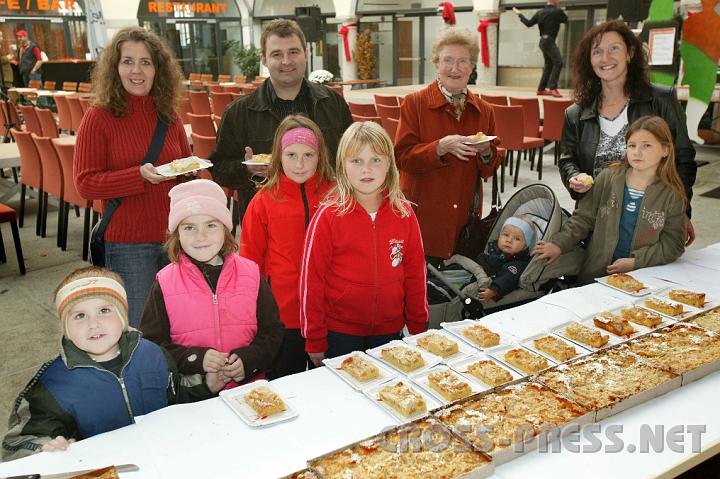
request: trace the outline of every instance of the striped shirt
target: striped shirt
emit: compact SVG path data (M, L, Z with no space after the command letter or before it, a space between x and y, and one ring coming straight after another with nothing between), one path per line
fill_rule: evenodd
M619 225L618 240L613 256L613 261L622 258L626 258L630 257L633 237L641 203L644 196L644 191L630 188L625 184L622 211Z

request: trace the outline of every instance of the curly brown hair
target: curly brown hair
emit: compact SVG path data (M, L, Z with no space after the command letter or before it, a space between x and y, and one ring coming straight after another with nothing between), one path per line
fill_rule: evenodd
M630 55L630 60L628 64L627 77L624 88L626 94L647 94L650 90L650 86L647 61L640 41L627 25L622 20L610 20L594 27L586 33L574 51L573 62L574 93L575 101L584 107L590 106L596 99L600 100L602 89L601 81L594 72L591 62L591 51L600 41L603 34L610 32L615 32L621 36Z
M156 108L162 119L168 123L172 122L179 108L184 94L183 75L177 61L170 50L159 36L154 33L139 27L130 27L119 30L102 54L91 74L91 78L94 90L94 105L110 112L117 117L127 114L128 110L128 101L126 91L122 85L118 69L122 44L127 41L144 43L151 55L152 61L155 70L155 74L152 87L149 94L153 99Z

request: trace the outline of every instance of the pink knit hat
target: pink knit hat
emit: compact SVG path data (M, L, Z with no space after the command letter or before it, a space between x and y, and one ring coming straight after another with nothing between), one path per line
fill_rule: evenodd
M227 199L221 187L215 182L204 179L198 179L179 184L169 191L170 203L169 223L168 227L169 231L174 232L182 220L190 216L197 215L208 215L216 218L226 226L228 230L232 230L232 219L231 214L226 205Z

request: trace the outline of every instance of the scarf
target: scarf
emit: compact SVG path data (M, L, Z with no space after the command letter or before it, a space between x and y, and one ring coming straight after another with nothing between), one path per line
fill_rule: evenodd
M467 96L467 88L463 89L463 91L455 94L449 92L442 84L438 79L438 85L440 90L443 95L448 101L452 107L453 107L456 119L459 121L464 110Z

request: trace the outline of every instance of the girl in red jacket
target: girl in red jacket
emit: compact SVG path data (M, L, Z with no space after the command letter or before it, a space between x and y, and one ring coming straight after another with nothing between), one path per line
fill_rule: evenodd
M298 285L305 232L322 198L333 184L333 173L324 139L319 127L309 118L298 115L285 117L276 130L271 158L266 178L260 191L253 197L243 218L240 245L240 255L253 260L260 266L260 272L268 280L279 306L281 320L285 326L282 346L269 375L272 379L300 372L312 366L305 351L305 342L300 332Z
M277 306L269 286L259 271L257 264L236 254L237 244L231 232L232 224L231 214L226 205L226 197L221 187L211 180L199 179L176 185L170 191L169 235L165 245L171 263L157 273L155 282L151 288L141 321L141 328L146 338L164 347L174 357L180 371L186 374L217 372L227 383L226 389L239 383L260 378L269 370L281 344L283 329Z
M300 278L301 328L306 341L306 350L314 364L319 365L325 357L334 357L355 351L376 347L399 337L405 325L412 335L425 331L428 318L424 251L418 223L411 205L404 197L399 187L399 175L395 162L392 142L381 126L373 122L355 122L347 129L339 143L336 164L337 184L313 218L306 233Z

